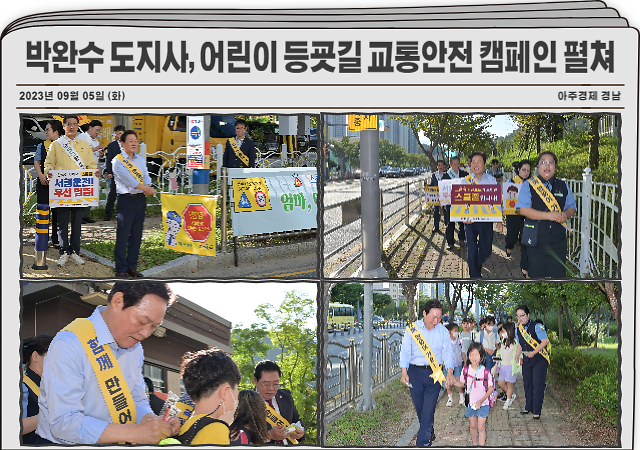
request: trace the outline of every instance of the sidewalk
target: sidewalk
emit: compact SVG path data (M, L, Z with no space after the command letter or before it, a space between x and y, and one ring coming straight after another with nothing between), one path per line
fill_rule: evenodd
M439 224L442 233L433 234L433 213L427 212L410 225L394 240L385 247L384 267L392 277L401 278L469 278L466 250L465 246L460 247L456 229L455 237L456 241L454 250L448 251L444 232L446 228L443 223ZM506 257L505 246L506 226L502 233L498 233L494 224L494 234L492 255L484 262L482 274L483 278L496 279L524 279L520 267L520 246L516 245L510 258Z
M550 388L546 390L540 422L533 420L531 415L521 415L520 413L524 408L525 399L522 379L520 376L514 386L514 391L517 397L507 412L503 410L504 402L498 401L494 409L490 411L486 424L487 437L485 446L492 447L529 447L570 446L575 444L570 437L572 432L570 422L565 420L564 408L551 393ZM449 447L472 446L469 428L469 419L465 417L463 405L458 405L458 398L457 388L453 389L454 406L446 407L447 397L446 392L441 396L436 407L434 427L437 437L433 445L437 447ZM399 440L395 446L416 446L416 436L409 442ZM417 435L418 426L416 418L409 428L414 427Z

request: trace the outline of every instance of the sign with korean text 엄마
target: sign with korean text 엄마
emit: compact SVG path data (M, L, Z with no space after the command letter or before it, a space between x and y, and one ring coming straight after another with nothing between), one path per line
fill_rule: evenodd
M161 194L163 227L165 238L165 247L182 252L201 255L216 256L216 231L215 224L216 198L212 196L198 195L185 195Z
M460 184L452 187L451 196L451 202L450 221L459 221L472 220L475 222L487 221L492 222L501 222L502 218L501 199L500 185L476 185Z
M447 179L438 181L438 190L439 202L441 206L446 206L451 205L451 194L453 185L457 185L463 182L462 178L458 178L456 179Z
M504 182L502 186L503 211L504 215L519 215L519 213L516 209L516 206L519 193L523 185L523 183Z
M313 229L317 228L317 168L299 168L263 169L228 169L232 187L230 196L233 202L232 209L232 227L234 236L241 236L257 234Z
M99 180L94 174L96 170L50 170L52 177L49 181L49 205L51 208L64 207L76 207L97 206L99 202Z
M187 116L187 147L186 151L187 159L187 168L194 169L204 169L205 153L205 149L204 116Z

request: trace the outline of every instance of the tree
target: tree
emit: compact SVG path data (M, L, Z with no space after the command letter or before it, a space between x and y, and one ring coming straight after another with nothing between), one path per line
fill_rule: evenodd
M377 293L373 293L373 309L375 314L381 314L381 312L385 307L387 305L391 304L393 300L389 294Z
M331 302L347 304L351 305L356 308L364 293L364 286L360 283L338 283L331 289Z
M352 142L348 136L344 136L341 141L333 140L330 141L330 144L333 145L332 152L337 156L344 159L349 165L351 167L355 166L359 166L360 154L360 142Z
M393 143L388 139L381 139L379 142L379 157L380 165L383 166L389 165L400 166L404 161L406 154L406 150L401 146L395 143Z
M568 115L564 117L568 120L575 118L580 118L588 120L589 124L589 165L592 171L597 170L599 166L599 161L600 157L599 148L600 139L599 132L599 122L603 115L601 114L593 114L583 115L578 114L574 115Z
M315 299L304 297L294 290L286 293L285 298L279 307L269 304L261 304L255 311L257 317L267 323L268 335L274 347L279 348L278 363L282 371L282 381L291 391L297 408L303 420L308 427L316 428L316 407L317 399L316 376L314 372L317 346L316 335L316 330L307 327L308 321L316 318L316 303Z
M253 377L255 365L260 361L265 359L268 352L272 347L265 342L267 335L266 325L258 323L254 323L248 328L242 328L243 324L239 324L232 329L231 338L231 345L234 351L233 358L240 370L242 376L241 385L241 389L253 389Z
M414 322L417 320L416 309L416 292L418 287L418 283L414 282L406 282L402 284L402 290L405 297L407 303L408 313L408 318L410 322Z

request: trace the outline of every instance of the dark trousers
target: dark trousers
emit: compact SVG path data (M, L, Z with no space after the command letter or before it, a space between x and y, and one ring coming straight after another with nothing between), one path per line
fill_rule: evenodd
M40 204L49 205L49 186L41 184L39 178L38 178L36 182L36 189L37 203ZM58 208L51 208L50 211L50 221L52 228L50 233L51 239L52 244L57 245L59 242L58 234L57 215Z
M454 222L450 221L450 206L443 207L444 211L444 220L447 225L446 232L446 238L448 245L453 246L455 241L454 238L454 234L456 226L456 223L458 223L459 230L458 231L458 241L465 241L465 228L463 222Z
M441 386L439 383L434 383L434 379L430 377L432 371L430 367L423 368L418 366L410 365L407 371L410 382L413 386L410 390L411 395L420 425L419 431L417 435L417 439L416 446L423 446L430 443L431 436L434 432L434 418L435 410Z
M521 241L521 235L523 230L524 224L524 216L516 215L507 215L506 219L506 223L507 233L505 239L505 248L508 250L512 250L517 242Z
M467 237L467 257L469 269L470 278L477 278L481 276L479 268L492 253L493 229L493 222L475 222L470 224L465 224L465 230Z
M434 209L433 218L434 216L434 230L439 230L439 225L441 216L440 211L440 206L435 206Z
M105 219L111 219L112 217L115 202L116 198L116 186L113 178L110 182L110 190L107 199L105 209Z
M60 254L66 253L69 254L73 253L80 254L82 217L89 208L87 207L61 207L63 208L57 208L58 239L60 244ZM71 236L69 239L69 223L71 220Z
M544 394L548 364L542 355L538 354L531 358L523 356L523 363L522 372L525 394L525 410L533 413L533 415L540 415L544 398Z
M566 278L566 272L567 244L567 239L565 235L560 241L551 244L542 242L538 238L538 245L527 249L528 266L529 276L532 278L543 278L547 277L556 278Z
M146 197L130 196L118 194L117 213L117 223L116 242L114 255L115 263L115 268L117 273L124 273L128 270L136 270L142 238L145 214L146 212Z

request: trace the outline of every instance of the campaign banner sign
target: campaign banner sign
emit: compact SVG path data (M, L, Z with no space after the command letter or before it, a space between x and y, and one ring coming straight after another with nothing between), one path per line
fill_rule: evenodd
M461 184L452 187L451 196L451 202L450 221L459 221L472 220L475 222L487 221L492 222L502 222L501 193L499 185L477 185Z
M317 228L317 168L294 168L264 169L228 169L229 177L232 185L230 196L232 203L232 228L234 236L239 236L291 231Z
M440 205L439 196L439 187L437 186L425 186L425 191L426 205Z
M99 203L99 179L94 175L96 170L50 170L52 177L49 181L49 204L50 208L65 207L78 207L97 206Z
M455 179L447 179L438 181L439 195L439 201L441 206L446 206L451 205L451 196L452 186L461 184L463 181L462 177Z
M161 198L163 228L165 235L165 248L187 253L210 256L216 256L216 237L215 218L217 202L215 197L204 195L179 195L162 193Z
M503 211L504 215L520 215L519 211L516 210L516 206L519 193L522 187L523 183L504 182L502 187Z
M205 148L204 141L205 134L204 131L204 116L187 116L187 168L194 169L204 169Z

